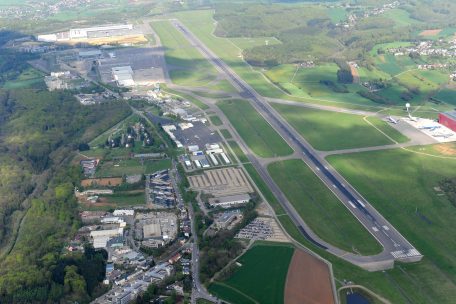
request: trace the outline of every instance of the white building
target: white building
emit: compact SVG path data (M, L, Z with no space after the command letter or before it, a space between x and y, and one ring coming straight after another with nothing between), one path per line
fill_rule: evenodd
M116 209L118 210L114 210L113 215L116 216L133 216L134 214L134 210L130 209Z
M131 67L132 66L122 66L120 67L116 67L112 68L112 76L119 86L126 87L130 87L135 85L135 83L133 79L133 71Z
M251 198L249 194L241 194L237 195L225 196L214 198L209 198L209 203L211 206L218 207L227 208L247 203L249 202Z

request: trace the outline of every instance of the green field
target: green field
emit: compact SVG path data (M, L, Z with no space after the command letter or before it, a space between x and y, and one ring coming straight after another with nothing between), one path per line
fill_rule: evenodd
M402 27L414 25L419 25L421 22L415 19L411 18L409 13L407 11L400 9L391 9L393 10L389 10L383 15L388 18L389 18L395 22L395 27Z
M241 264L229 278L222 282L215 282L209 286L209 291L221 298L233 303L283 303L286 278L289 266L294 250L293 246L285 244L260 242L256 244L237 260Z
M221 101L217 103L220 108L252 151L260 157L271 157L288 155L293 153L293 151L288 145L256 110L251 106L249 102L245 100L231 100L229 101Z
M327 111L301 107L278 104L271 104L315 149L324 151L365 147L392 144L393 142L376 129L363 120L363 116L351 114ZM370 117L369 120L371 122L398 142L404 142L408 139L385 122L375 117Z
M261 95L273 98L279 98L304 102L324 104L343 107L358 108L359 106L366 107L379 107L376 104L358 95L354 91L347 94L336 94L326 91L324 95L320 95L310 96L298 86L292 85L289 88L285 86L286 91L273 84L261 71L254 69L243 60L240 49L232 43L229 39L218 37L213 34L214 28L213 11L209 10L196 10L189 12L182 11L172 14L181 21L209 48L218 56L228 64L237 74L257 91ZM318 92L318 90L313 91Z
M165 54L166 63L171 67L170 76L174 84L188 86L203 86L215 79L217 73L215 69L201 54L197 49L192 46L177 29L167 21L152 22L151 25L158 34L163 45L166 49Z
M151 173L164 169L171 168L171 159L159 160L144 160L143 165L139 159L128 159L126 160L106 161L101 163L96 172L96 177L113 177L127 175L131 175Z
M233 151L234 152L241 163L248 163L249 161L248 159L239 146L237 142L233 140L229 140L228 143Z
M450 303L450 299L456 298L456 257L454 253L456 249L456 240L454 226L454 219L456 215L456 209L435 188L444 177L453 177L456 170L456 160L432 157L402 150L385 150L383 151L369 152L346 155L332 156L328 158L331 164L381 213L425 256L423 264L403 266L410 269L410 274L416 287L408 286L407 295L414 299L419 298L412 303L427 303L426 295L433 299L437 303ZM432 146L414 148L413 150L422 153L430 150ZM407 284L405 277L399 284L403 285Z
M20 74L17 78L13 80L9 80L4 83L3 88L8 89L13 89L28 88L35 85L40 85L45 87L44 80L44 74L37 70L33 68L28 68Z
M437 100L450 104L454 106L456 105L456 89L450 89L446 88L437 92L433 97L434 98Z
M209 116L209 118L212 124L216 126L221 126L223 123L219 117L215 115L211 116Z
M333 23L338 23L342 21L346 20L347 16L347 12L345 9L337 7L329 9L328 9L327 13Z
M112 195L106 197L110 203L114 203L118 207L132 206L139 205L144 205L145 203L145 195L144 191L140 191L142 192L128 193L124 192L120 193L116 193Z
M222 135L226 140L227 138L227 140L232 138L232 136L229 130L225 129L221 129L220 131Z
M372 236L356 219L350 212L310 169L302 160L290 160L272 163L268 168L269 173L293 206L303 219L316 234L324 240L344 250L359 253L365 255L375 254L381 251L381 246Z
M258 46L271 45L279 44L281 43L279 40L274 37L238 37L234 38L230 38L229 40L239 48L243 50L251 48Z

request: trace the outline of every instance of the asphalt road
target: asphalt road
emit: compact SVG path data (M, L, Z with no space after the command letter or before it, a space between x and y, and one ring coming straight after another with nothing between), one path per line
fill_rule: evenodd
M248 157L284 208L303 235L310 241L319 247L354 264L369 270L379 270L393 267L394 260L399 260L404 262L421 260L422 255L338 173L322 158L318 154L268 103L265 99L258 94L229 67L190 32L184 25L177 20L172 20L172 23L189 41L197 49L239 90L244 99L250 100L252 104L258 111L287 142L294 150L299 152L301 158L362 224L378 241L383 247L383 251L379 254L371 256L362 256L344 251L327 243L312 232L286 198L282 192L274 182L261 162L253 153L248 153Z

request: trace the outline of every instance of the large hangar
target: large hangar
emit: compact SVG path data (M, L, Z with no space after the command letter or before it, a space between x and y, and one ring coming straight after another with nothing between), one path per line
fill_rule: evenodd
M451 111L447 112L439 113L439 123L456 132L456 111Z

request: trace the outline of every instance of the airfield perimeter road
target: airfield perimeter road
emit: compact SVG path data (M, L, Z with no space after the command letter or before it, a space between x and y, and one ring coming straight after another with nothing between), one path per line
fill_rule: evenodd
M266 168L253 153L248 153L247 156L278 199L299 230L306 238L317 246L356 265L371 271L392 268L396 259L405 262L419 261L423 256L378 212L339 174L322 158L314 150L268 103L268 102L235 73L232 69L219 58L196 37L178 19L172 19L171 23L183 34L185 38L207 58L240 92L244 99L249 100L256 109L286 141L294 150L298 152L301 158L350 211L379 242L383 247L383 251L377 255L363 256L344 251L320 239L305 223L270 176Z

